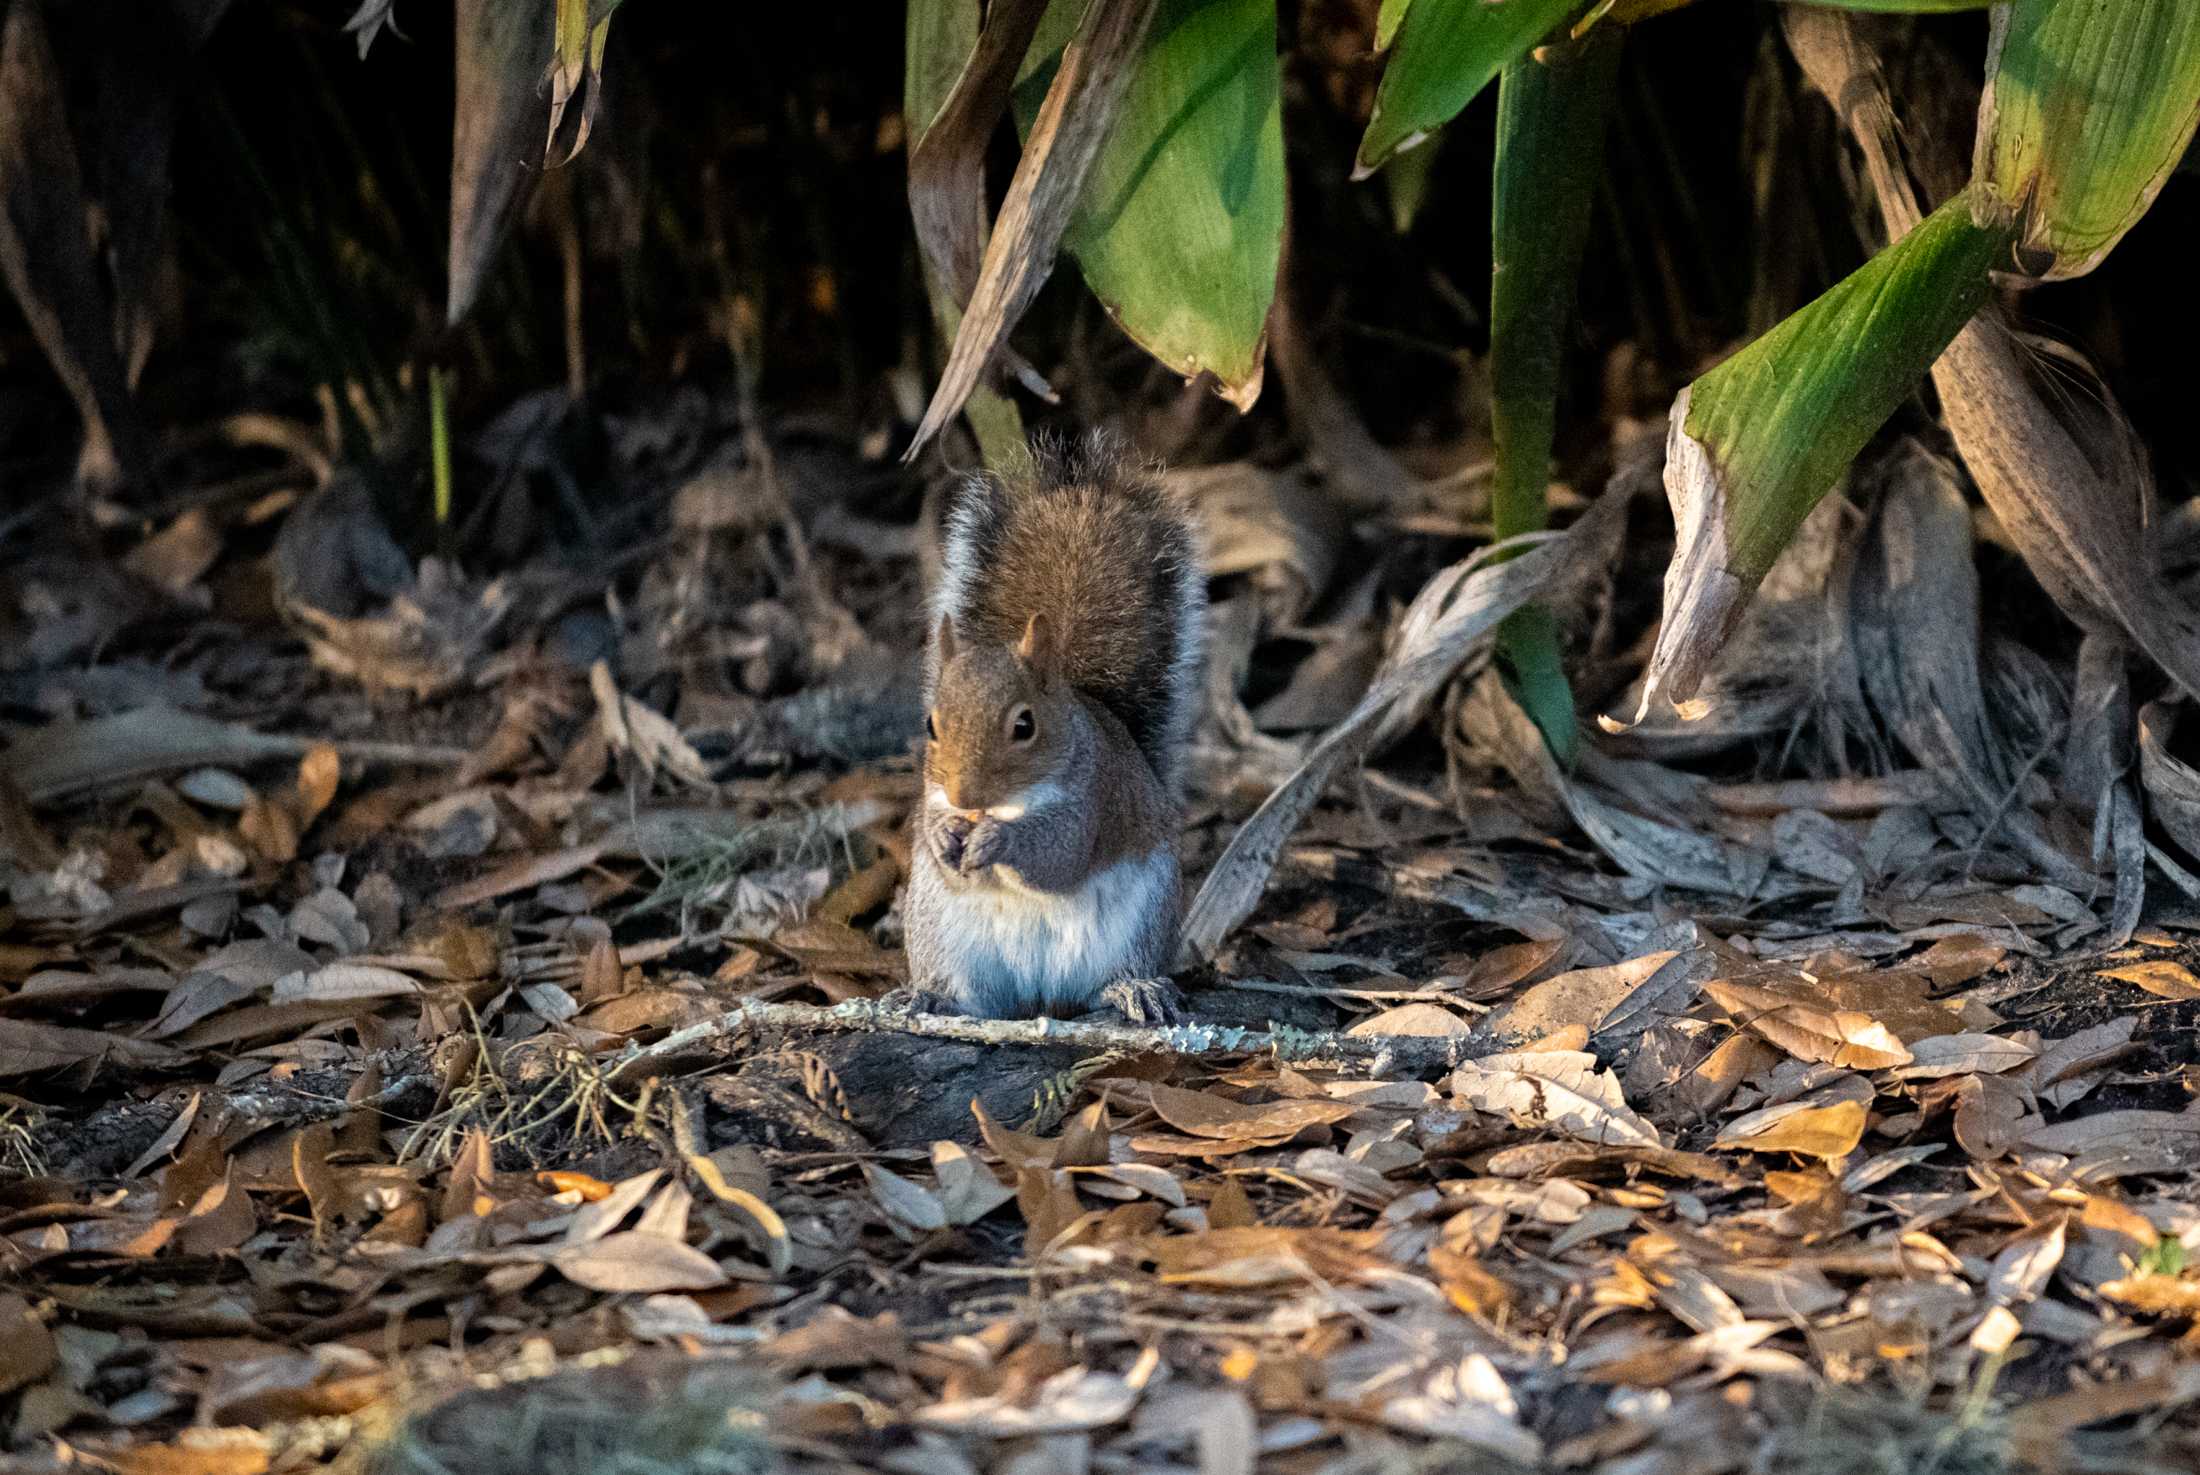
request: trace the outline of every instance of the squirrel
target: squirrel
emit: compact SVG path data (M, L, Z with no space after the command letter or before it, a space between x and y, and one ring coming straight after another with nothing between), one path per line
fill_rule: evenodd
M1036 442L1028 469L970 477L948 495L936 567L925 668L926 734L904 913L912 980L900 997L920 1010L999 1018L1115 1011L1140 1023L1181 1018L1182 998L1167 976L1179 928L1184 768L1201 689L1207 595L1197 526L1189 507L1102 433L1073 446Z

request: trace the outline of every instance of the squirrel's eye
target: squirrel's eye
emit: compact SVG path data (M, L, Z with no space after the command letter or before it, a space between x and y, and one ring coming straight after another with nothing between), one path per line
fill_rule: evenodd
M1011 727L1011 740L1020 743L1031 741L1035 737L1036 727L1034 715L1029 708L1023 708L1018 710L1014 716Z
M926 727L928 740L937 740L936 722L933 714L928 712L926 719Z

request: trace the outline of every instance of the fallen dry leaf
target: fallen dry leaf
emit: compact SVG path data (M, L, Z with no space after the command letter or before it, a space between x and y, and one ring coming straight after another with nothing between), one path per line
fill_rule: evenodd
M2181 964L2167 959L2156 959L2098 971L2095 976L2133 984L2160 997L2176 1000L2200 999L2200 978Z
M1808 984L1773 987L1722 980L1707 983L1702 992L1737 1022L1798 1059L1867 1070L1901 1066L1911 1061L1910 1052L1885 1023L1865 1012L1824 1007L1801 996Z
M1461 1065L1448 1084L1454 1095L1481 1110L1508 1116L1526 1125L1555 1127L1571 1136L1598 1143L1664 1145L1656 1128L1626 1105L1617 1077L1599 1068L1595 1056L1574 1050L1495 1055Z
M548 1262L567 1279L590 1290L625 1293L651 1293L707 1290L727 1284L727 1275L708 1255L679 1241L636 1230L614 1232L582 1243L562 1245L548 1255Z
M1159 1352L1148 1347L1125 1374L1111 1374L1085 1368L1067 1368L1042 1384L1027 1404L1009 1395L995 1395L943 1401L915 1409L913 1417L926 1426L1000 1439L1101 1429L1129 1415L1159 1365Z
M1794 1105L1788 1108L1774 1108L1729 1125L1716 1139L1716 1145L1763 1153L1785 1152L1829 1160L1841 1159L1860 1144L1868 1114L1862 1102L1844 1101L1825 1106Z

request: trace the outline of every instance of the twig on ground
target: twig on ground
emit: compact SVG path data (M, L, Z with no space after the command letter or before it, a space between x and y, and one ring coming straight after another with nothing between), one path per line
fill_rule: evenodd
M261 1127L301 1127L337 1119L358 1111L373 1111L393 1106L418 1091L432 1096L439 1082L431 1072L416 1072L398 1076L364 1099L354 1101L338 1095L317 1094L275 1082L237 1090L222 1100L224 1109L238 1119Z
M1072 1046L1083 1050L1173 1055L1182 1058L1207 1058L1269 1053L1297 1064L1358 1070L1375 1077L1432 1076L1455 1067L1463 1060L1498 1050L1503 1043L1477 1034L1444 1037L1352 1035L1275 1026L1268 1030L1198 1023L1154 1026L1046 1019L997 1020L914 1013L867 998L829 1006L755 1002L677 1031L654 1044L636 1048L608 1063L612 1079L621 1080L663 1065L711 1041L762 1028L863 1032L894 1032L978 1044L1021 1046Z

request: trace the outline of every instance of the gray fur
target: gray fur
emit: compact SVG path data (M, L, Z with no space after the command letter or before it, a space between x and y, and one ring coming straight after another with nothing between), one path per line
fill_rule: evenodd
M1067 628L1072 682L1122 719L1169 794L1181 797L1188 746L1202 700L1207 605L1203 539L1197 518L1183 499L1161 486L1152 469L1133 460L1115 438L1098 431L1073 448L1041 440L1033 449L1031 467L1010 474L967 477L951 494L942 520L939 578L928 609L931 630L946 616L961 630L1000 612L987 601L1003 559L1028 551L1050 559L1117 565L1126 584L1142 584L1153 592L1127 608L1080 608ZM1031 550L1015 545L1008 523L1020 515L1032 515L1045 527L1049 500L1075 497L1096 491L1102 501L1150 512L1151 548L1112 542ZM1137 660L1102 670L1094 648L1108 635L1143 642ZM940 671L936 641L928 635L925 674L926 701L932 701ZM1142 621L1149 612L1166 616L1132 631L1109 621ZM1018 607L1013 621L1018 627L1034 610Z
M1172 959L1180 914L1180 867L1174 843L1181 812L1140 757L1124 729L1101 709L1082 704L1060 769L1029 794L1020 818L969 820L927 792L913 823L911 882L905 905L911 982L966 1015L1001 1018L1084 1012L1100 1006L1105 990L1124 981L1165 973ZM1112 796L1127 814L1164 818L1145 827L1149 840L1125 850L1108 836L1097 797L1103 767L1130 789Z
M1035 612L1059 621L1060 671L1078 695L1068 749L1040 783L1014 801L1027 806L1018 817L971 819L928 788L913 822L911 879L904 905L912 988L966 1014L995 1018L1085 1012L1121 995L1160 1008L1180 920L1181 878L1177 849L1186 752L1201 700L1206 608L1204 563L1196 523L1188 508L1102 435L1071 449L1041 443L1027 471L968 479L953 491L944 509L924 671L927 706L937 700L942 665L938 626L950 620L959 639L1013 644Z

